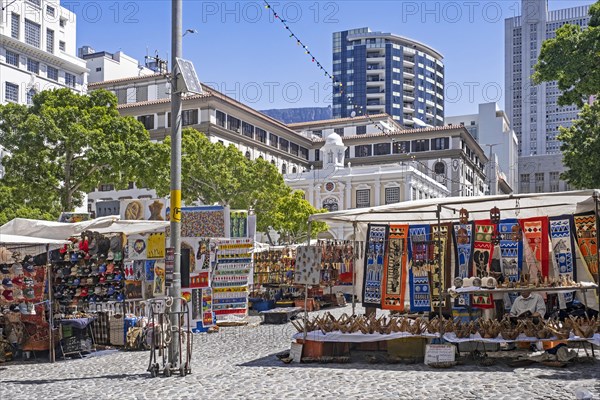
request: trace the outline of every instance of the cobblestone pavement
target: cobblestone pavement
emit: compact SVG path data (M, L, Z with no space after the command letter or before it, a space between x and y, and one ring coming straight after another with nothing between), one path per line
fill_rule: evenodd
M146 371L150 352L113 352L83 359L60 361L53 365L44 362L0 365L0 400L71 399L170 399L351 399L574 399L577 388L585 388L593 394L595 399L600 399L600 363L577 363L565 368L537 367L511 368L501 361L492 366L481 366L471 362L448 369L434 369L421 364L369 364L359 357L348 364L284 364L274 355L289 349L291 335L295 332L291 325L260 325L260 317L250 317L251 323L244 327L221 328L219 333L194 335L194 352L191 375L153 378ZM352 313L348 308L335 310L333 314Z

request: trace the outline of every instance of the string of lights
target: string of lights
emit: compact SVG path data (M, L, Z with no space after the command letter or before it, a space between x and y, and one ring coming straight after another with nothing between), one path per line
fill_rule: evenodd
M279 21L283 25L291 39L295 40L297 45L301 47L314 64L323 72L325 77L332 81L334 87L339 88L339 93L345 95L349 103L352 103L352 97L347 94L343 87L343 85L334 75L330 74L320 61L317 59L316 55L312 53L306 43L300 39L288 24L286 20L282 18L268 1L263 0L266 8L273 14L274 19ZM386 129L378 123L372 119L366 108L360 105L352 104L353 108L357 110L361 113L380 131L385 135L389 137L389 135Z

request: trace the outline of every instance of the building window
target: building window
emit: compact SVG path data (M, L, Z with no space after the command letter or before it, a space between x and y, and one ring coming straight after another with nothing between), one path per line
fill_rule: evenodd
M317 149L313 152L315 152L315 161L320 161L320 151L321 150Z
M36 90L32 88L27 91L27 96L26 100L28 105L32 105L33 103L33 98L37 92L36 91Z
M40 47L40 25L32 21L25 19L25 42L28 44L38 48Z
M182 125L185 126L198 124L198 109L192 109L190 110L183 110L182 113Z
M363 189L361 190L357 190L356 193L356 207L359 208L370 207L370 189Z
M144 125L145 129L150 130L154 129L155 128L154 121L154 115L145 115L143 116L138 116L137 119L140 122Z
M264 130L260 128L256 127L255 130L255 139L262 143L266 143L267 137L267 132Z
M11 37L17 39L19 39L20 35L20 15L13 12L11 15Z
M322 137L322 130L316 130L312 131L312 134L319 137Z
M290 153L293 155L298 156L299 152L299 147L298 145L294 143L290 143Z
M53 81L58 81L58 69L55 68L50 66L47 66L47 75L48 79L55 80Z
M59 41L59 50L64 52L65 50L66 52L66 43L63 41Z
M99 191L110 191L114 190L114 185L110 184L103 184L99 186Z
M287 167L285 163L283 163L282 166L282 173L284 176L287 172Z
M60 18L59 23L60 27L63 28L67 25L66 24L67 20L64 18Z
M338 134L340 136L344 136L344 128L335 128L334 131L334 133Z
M254 126L246 122L242 122L242 131L243 135L247 137L252 138L254 137Z
M309 153L308 149L303 147L299 147L299 153L300 157L306 160L310 159L309 158Z
M39 62L28 58L27 61L27 70L30 72L37 74L39 74Z
M361 125L363 126L357 126L356 129L356 133L357 135L366 134L367 132L367 126L365 125Z
M76 79L75 75L68 73L65 72L65 85L74 88L76 84Z
M417 200L417 192L416 188L413 187L411 192L412 194L412 198L410 199L414 200Z
M538 193L540 193L544 191L544 173L535 173L535 191Z
M374 155L389 155L391 151L391 144L389 143L379 143L374 145Z
M385 204L390 204L399 203L400 201L400 188L398 187L391 187L389 188L385 188Z
M334 198L328 198L324 200L322 204L322 208L325 209L330 212L338 211L339 210L339 206L337 200Z
M54 31L50 29L47 29L46 38L47 49L46 50L51 53L55 52L54 51Z
M5 100L7 101L14 102L18 102L18 95L19 89L18 85L9 82L5 82Z
M19 54L8 50L6 50L6 57L5 59L7 64L13 65L14 66L19 67Z
M46 8L46 15L49 16L54 17L55 15L55 8L51 6L48 5Z
M355 147L355 157L367 157L372 155L372 149L371 145L360 145Z
M413 140L411 145L412 151L413 152L419 152L428 151L429 149L429 140L427 139L423 139L419 140Z
M269 133L269 142L270 146L277 148L278 148L278 136L275 135L271 133Z
M41 1L42 0L27 0L28 2L38 6L39 8Z
M402 154L410 152L410 142L408 141L394 141L392 147L393 153L396 154Z
M250 151L246 151L245 153L245 157L249 160L251 159L251 155Z
M279 140L279 149L280 149L287 152L289 149L289 141L285 139L280 137Z
M432 150L442 150L449 149L449 138L445 137L447 138L438 138L432 139Z
M520 177L520 189L521 193L529 193L530 191L530 175L528 174L521 174Z
M446 174L445 173L446 167L444 163L442 162L436 162L434 166L434 170L435 174L440 175Z
M240 120L229 115L228 114L227 121L227 128L230 130L240 133L241 131L241 122Z
M218 126L225 127L226 125L226 114L222 112L217 110L216 113L216 122Z

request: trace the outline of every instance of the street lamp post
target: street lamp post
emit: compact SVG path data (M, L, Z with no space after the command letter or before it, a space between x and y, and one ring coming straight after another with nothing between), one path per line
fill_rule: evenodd
M182 57L182 0L172 0L172 37L171 110L171 153L170 196L170 247L174 249L173 282L169 289L169 295L173 299L171 319L170 319L172 335L169 345L169 361L172 368L181 367L176 363L180 356L179 351L179 312L181 312L181 305L180 301L181 295L181 232L181 128L182 94L178 86L179 73L177 59Z

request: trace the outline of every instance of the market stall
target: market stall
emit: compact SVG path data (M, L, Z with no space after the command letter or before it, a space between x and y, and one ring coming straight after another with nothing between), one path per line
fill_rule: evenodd
M371 208L312 215L309 221L342 222L354 225L357 240L365 242L365 253L360 261L364 267L355 269L355 290L369 314L377 308L438 318L466 316L475 326L509 309L519 292L535 289L543 293L545 301L557 293L552 308L562 310L574 302L584 304L587 316L598 312L598 218L598 190L557 193L433 199L406 202ZM474 321L469 310L478 310L483 317ZM443 326L435 332L441 338L446 333ZM310 333L304 324L302 335L305 339Z

